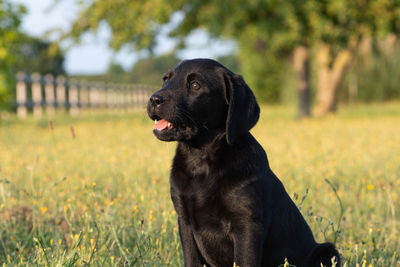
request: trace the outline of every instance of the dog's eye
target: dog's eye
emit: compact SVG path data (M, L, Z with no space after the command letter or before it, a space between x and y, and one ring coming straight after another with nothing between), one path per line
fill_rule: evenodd
M168 80L168 76L165 76L162 78L164 83Z
M191 85L191 89L194 90L199 90L201 86L200 85L198 82L192 82Z

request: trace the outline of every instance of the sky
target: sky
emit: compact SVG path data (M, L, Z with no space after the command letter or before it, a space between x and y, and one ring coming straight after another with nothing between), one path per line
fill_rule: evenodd
M115 61L119 63L126 69L131 68L134 63L141 58L141 54L125 46L120 52L113 52L107 45L111 35L110 29L104 23L96 34L84 34L81 44L64 44L66 50L65 67L68 74L97 74L104 73L107 69L110 62ZM12 2L22 4L27 8L28 12L22 20L22 30L31 36L42 37L51 30L59 29L68 30L73 21L76 17L79 10L74 0L11 0ZM178 57L184 59L202 57L214 58L231 53L235 48L235 43L232 41L211 41L203 31L196 31L186 39L187 48L179 52ZM174 45L174 41L163 34L158 39L159 44L155 49L155 54L161 54L170 51ZM166 27L164 32L169 31Z

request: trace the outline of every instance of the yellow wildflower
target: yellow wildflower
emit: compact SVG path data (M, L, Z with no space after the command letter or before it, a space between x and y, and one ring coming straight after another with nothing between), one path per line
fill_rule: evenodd
M368 190L373 190L374 189L374 185L370 184L368 184L367 187Z
M40 208L42 209L41 210L42 214L45 214L47 212L48 208L44 206Z

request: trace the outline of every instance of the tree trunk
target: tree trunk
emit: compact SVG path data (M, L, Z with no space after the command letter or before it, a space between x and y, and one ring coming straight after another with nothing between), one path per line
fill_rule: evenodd
M303 46L299 46L295 48L293 58L294 67L296 74L296 83L298 95L298 118L309 117L311 116L310 109L310 52L308 47Z
M338 90L343 79L345 71L347 70L350 65L352 57L352 53L347 49L341 51L337 54L335 58L331 59L331 50L330 46L325 44L321 44L318 49L317 55L318 71L317 98L317 112L320 114L324 114L328 113L335 112L337 107L337 98Z
M378 47L381 53L388 58L392 57L395 52L397 38L396 35L392 34L390 34L383 39L379 41L378 42Z

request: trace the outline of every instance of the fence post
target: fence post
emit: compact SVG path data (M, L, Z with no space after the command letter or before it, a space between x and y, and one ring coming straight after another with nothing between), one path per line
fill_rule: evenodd
M132 96L130 88L130 85L128 84L124 85L126 86L125 89L126 87L127 103L127 107L126 107L128 111L131 111L132 109Z
M125 84L123 85L124 89L124 111L128 111L129 110L130 102L129 104L130 100L129 88L127 84Z
M55 102L55 98L54 83L54 79L53 75L49 74L48 74L44 77L45 83L45 97L46 109L46 113L49 115L54 115L55 113L55 106L54 108Z
M27 94L26 85L26 80L25 82L26 77L25 73L21 72L18 72L16 76L17 80L16 90L17 106L17 116L20 118L25 118L27 115L27 110L26 105L27 97L26 92Z
M131 87L128 83L127 87L128 99L128 110L131 110L129 111L133 110L134 106L133 108L133 96L131 88Z
M81 108L86 109L88 108L89 104L89 99L88 84L86 81L82 81L80 84L79 95L79 101Z
M115 107L113 107L114 105L114 92L115 92L114 88L114 84L112 83L108 83L107 86L108 86L107 95L107 108L111 110Z
M118 104L117 109L120 113L121 112L123 111L122 107L123 109L123 103L124 97L123 86L120 84L117 85L118 91Z
M57 75L56 81L57 85L56 86L56 101L58 108L63 109L65 110L66 102L66 93L65 82L66 80L64 76L60 75L58 77Z
M105 108L106 106L106 90L105 88L106 86L104 82L98 82L97 85L98 92L99 96L99 100L98 104L99 108Z
M112 112L114 108L115 110L116 104L116 87L114 83L110 83L109 85L108 98L109 98L108 105L111 108Z
M69 111L70 115L75 116L79 114L79 110L78 103L79 100L78 91L77 81L75 79L71 79L69 85L69 106L70 104Z
M110 84L109 82L105 82L104 100L104 106L107 110L110 106L110 93L111 87L110 89Z
M42 91L40 79L41 79L41 75L38 73L33 73L31 76L32 84L32 88L31 86L32 91L33 111L33 115L36 117L41 117L42 115Z
M89 84L89 102L90 108L97 108L98 99L98 95L97 82L94 82Z

